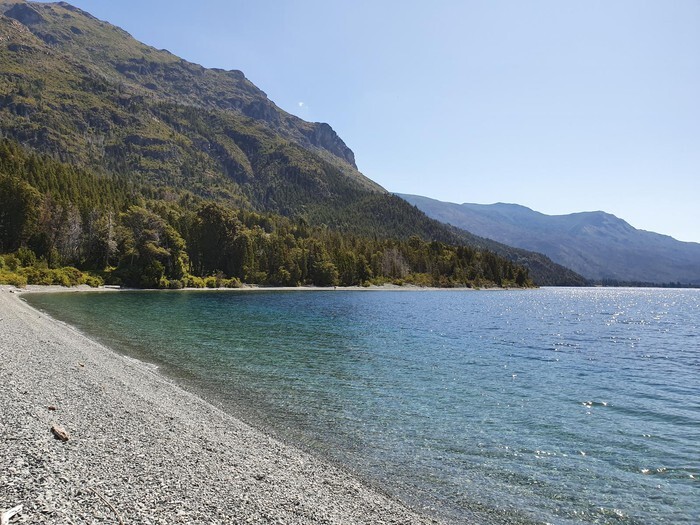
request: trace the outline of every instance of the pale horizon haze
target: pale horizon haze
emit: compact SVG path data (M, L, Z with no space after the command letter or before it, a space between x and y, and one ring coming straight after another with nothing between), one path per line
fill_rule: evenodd
M262 0L138 1L70 0L72 4L127 31L140 41L206 67L241 70L280 107L309 121L328 122L355 153L359 170L392 192L416 194L449 202L517 203L549 215L600 210L616 215L638 228L672 236L680 240L700 242L700 33L700 2L696 0L653 1L631 0L574 2L557 0L510 1L392 1Z

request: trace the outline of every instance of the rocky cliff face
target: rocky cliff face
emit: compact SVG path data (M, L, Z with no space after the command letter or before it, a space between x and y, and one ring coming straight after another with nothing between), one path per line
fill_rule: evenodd
M316 123L312 128L310 133L305 133L311 144L318 147L326 150L332 153L354 167L356 167L354 153L346 145L329 125L325 123Z

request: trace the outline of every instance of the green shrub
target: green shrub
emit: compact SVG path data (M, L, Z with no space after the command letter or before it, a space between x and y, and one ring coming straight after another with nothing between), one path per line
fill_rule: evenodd
M234 278L226 279L222 280L220 286L227 288L239 288L243 287L241 281L237 278L233 277Z
M36 254L30 249L25 247L21 247L16 251L16 256L22 266L30 266L35 264L37 260Z
M204 288L205 286L204 280L200 277L189 275L183 276L183 283L185 287L190 288Z
M433 285L433 278L431 274L425 273L414 273L408 275L406 279L406 283L418 286L425 287L429 287Z
M377 286L381 286L387 283L388 281L387 279L382 276L376 276L367 281L372 285Z
M181 289L185 286L181 280L173 279L168 282L168 288L171 289Z
M94 287L104 284L101 278L96 276L90 276L73 267L65 267L54 269L48 268L44 266L35 265L30 267L20 268L17 273L25 278L28 284L39 285L57 285L67 287L75 286L86 283Z
M158 283L158 289L182 289L184 286L183 281L176 279L168 279L165 277L161 277Z
M20 268L18 272L26 278L28 284L37 285L49 285L54 284L52 271L47 269L35 267Z
M2 269L0 269L0 284L4 284L22 288L27 285L27 279L22 275Z
M69 283L68 287L69 286L76 286L85 282L85 275L79 270L73 267L68 266L56 270L57 274L62 275L61 280L65 281L66 278Z
M70 278L67 274L60 271L60 269L53 272L52 276L52 280L51 284L58 285L65 287L71 287L72 285Z
M20 262L18 258L13 254L8 255L4 256L5 264L6 268L11 272L16 272L20 266Z
M102 278L98 276L90 275L85 275L84 279L84 283L93 288L96 288L104 285L104 282Z
M46 260L49 268L55 269L60 267L61 263L61 258L60 254L56 248L52 248L47 255Z

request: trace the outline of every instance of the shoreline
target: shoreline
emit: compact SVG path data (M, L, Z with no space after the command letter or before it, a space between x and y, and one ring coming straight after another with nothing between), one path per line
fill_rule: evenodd
M118 523L117 515L126 523L390 523L439 523L435 518L425 517L361 482L346 471L265 434L175 384L146 363L123 356L26 304L18 297L22 293L103 290L86 288L36 287L23 291L4 285L0 287L0 462L0 512L22 504L23 512L12 518L11 523ZM66 443L55 439L50 430L53 424L61 425L71 437Z
M127 288L107 285L107 286L92 287L83 284L78 286L68 287L57 285L28 285L22 289L9 285L0 285L16 294L35 293L119 292L204 292L210 292L214 291L223 292L253 293L258 292L323 292L346 291L379 292L407 292L411 291L428 292L446 292L450 291L469 292L476 292L481 291L488 292L534 290L538 288L506 288L498 287L480 288L458 287L451 288L425 287L410 284L402 285L386 284L379 286L375 285L367 286L343 286L329 287L305 286L291 287L248 285L236 288L221 287L217 288L183 288L179 289Z

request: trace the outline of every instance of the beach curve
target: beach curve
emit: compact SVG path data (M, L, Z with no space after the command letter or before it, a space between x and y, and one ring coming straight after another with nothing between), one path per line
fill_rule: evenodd
M151 366L118 354L24 303L10 286L0 286L0 511L22 504L24 509L9 523L170 523L409 524L436 523L369 487L341 469L268 436L172 383ZM53 425L61 426L69 434L69 441L60 441L50 432Z

